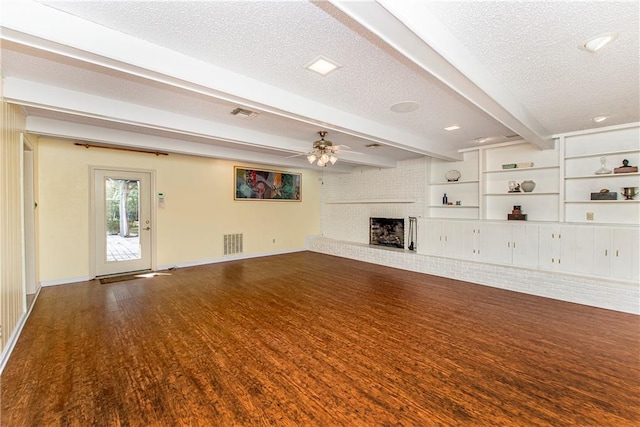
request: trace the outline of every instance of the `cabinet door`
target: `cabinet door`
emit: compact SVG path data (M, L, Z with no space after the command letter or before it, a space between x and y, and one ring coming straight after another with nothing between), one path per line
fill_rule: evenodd
M511 264L511 224L503 223L488 223L480 225L479 242L479 259L485 262L503 264Z
M512 264L525 267L534 268L538 267L539 228L537 225L519 224L511 224L511 236Z
M426 220L421 223L422 227L419 227L420 237L418 241L418 248L417 252L423 254L441 256L443 251L443 246L442 242L443 236L443 221L433 220Z
M454 235L455 231L454 226L454 221L443 221L442 226L442 237L441 241L442 247L442 255L446 257L455 258L455 239Z
M476 258L477 249L476 246L476 236L477 226L475 221L460 221L454 223L453 236L453 240L455 255L456 258L463 259L472 260Z
M595 275L608 277L611 273L611 260L612 256L611 245L611 230L607 227L595 227L593 233L593 241L592 243L593 257L591 261L591 267L585 269L585 272L591 272ZM578 249L580 249L579 245L582 244L578 238ZM576 271L583 272L582 268ZM582 234L581 230L577 233Z
M559 245L559 226L543 225L539 227L539 265L541 269L550 270L554 270L559 268L559 260L560 256Z
M560 258L559 265L561 271L572 272L576 271L576 228L573 226L561 226L558 240L560 247Z
M640 280L639 261L640 230L632 228L614 228L612 231L611 276L617 278L623 279Z

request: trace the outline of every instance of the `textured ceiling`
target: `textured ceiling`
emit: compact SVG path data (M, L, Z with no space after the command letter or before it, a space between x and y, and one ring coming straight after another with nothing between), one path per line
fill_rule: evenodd
M427 6L452 33L517 99L522 100L527 108L550 133L580 130L594 126L591 118L600 115L613 115L617 123L637 122L640 112L640 40L638 33L640 26L640 1L613 2L609 1L483 2L481 8L473 2L448 2L430 1ZM618 40L595 55L577 48L579 44L594 36L613 31L618 32Z
M422 36L431 30L433 40L442 38L429 25L402 25L402 17L382 7L389 1L365 2L314 1L20 1L32 9L8 8L2 27L2 73L13 102L24 104L31 116L113 129L221 147L237 146L262 158L269 150L287 166L293 161L304 166L304 157L284 160L289 154L307 151L320 129L330 129L330 139L366 154L344 154L345 163L388 167L391 162L428 154L452 159L457 150L476 146L476 137L490 137L489 143L504 141L521 129L545 139L556 133L595 127L592 116L611 115L607 125L640 120L638 21L638 2L436 2L402 3L406 11L415 6L415 17L426 8L456 41L439 50L444 59L432 68L449 71L435 79L432 69L419 60L424 54L439 49ZM576 48L580 42L607 30L620 32L619 40L594 56ZM321 54L339 63L342 68L324 77L302 67ZM400 101L417 101L419 110L401 115L390 111L390 106ZM246 106L261 113L251 120L242 120L228 114L236 106ZM461 73L450 66L456 58L474 59L476 66ZM487 90L477 77L485 73L498 82ZM210 77L191 81L188 67L198 67L197 73ZM380 150L366 150L364 146L373 142L384 144ZM29 89L29 82L39 83L52 91ZM446 132L444 126L460 124L460 131ZM487 93L480 98L470 95L478 87ZM139 58L125 59L127 51L140 52ZM376 25L366 25L371 11ZM195 60L183 61L171 51ZM60 28L59 20L74 30ZM154 50L161 56L145 58ZM5 0L2 7L19 0Z

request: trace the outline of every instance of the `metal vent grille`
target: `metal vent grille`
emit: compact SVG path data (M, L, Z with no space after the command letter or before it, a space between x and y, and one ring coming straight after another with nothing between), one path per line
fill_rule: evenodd
M224 235L224 239L223 254L226 255L238 254L243 252L243 234L239 233L237 234L228 234Z

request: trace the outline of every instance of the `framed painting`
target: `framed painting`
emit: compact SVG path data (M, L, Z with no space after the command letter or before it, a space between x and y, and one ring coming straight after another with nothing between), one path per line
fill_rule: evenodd
M284 201L301 201L301 174L291 173L279 171L251 169L236 166L234 169L235 177L235 200L261 200Z

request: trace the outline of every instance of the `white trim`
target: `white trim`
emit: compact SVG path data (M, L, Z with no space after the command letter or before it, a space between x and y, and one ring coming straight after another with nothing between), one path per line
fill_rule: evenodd
M76 277L66 278L43 281L40 282L40 286L43 287L55 286L69 284L91 281L93 279L89 276L78 276Z
M198 261L164 265L158 266L157 271L168 270L175 268L182 268L198 266L221 263L230 261L241 260L285 254L307 251L307 248L297 248L288 250L259 253L255 254L226 256L225 257L208 259Z
M91 278L96 278L96 272L95 257L96 257L95 240L95 171L100 170L139 173L149 174L150 178L150 213L152 228L151 226L150 270L156 270L157 268L157 207L156 198L157 194L156 179L156 171L149 169L127 168L89 165L89 183L90 187L89 202L89 274Z
M629 123L599 128L593 128L582 130L552 135L552 138L570 137L575 136L605 132L630 128L636 127L640 127L640 122L633 122Z
M33 309L39 296L40 292L42 288L39 286L34 296L34 299L29 308L20 318L15 327L0 356L0 375L1 375L10 357L19 337L21 334L25 324Z

